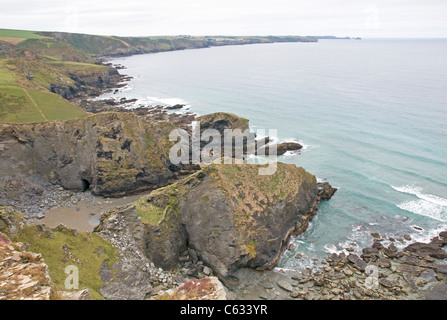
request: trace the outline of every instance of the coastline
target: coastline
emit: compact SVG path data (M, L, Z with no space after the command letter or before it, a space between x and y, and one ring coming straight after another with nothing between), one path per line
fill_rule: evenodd
M394 299L419 299L426 298L425 292L432 286L445 282L445 266L441 265L428 254L423 254L425 250L413 252L395 250L391 245L384 248L380 248L380 234L371 248L363 248L362 251L365 256L360 258L342 254L332 255L327 259L327 265L315 266L316 271L304 270L298 275L294 272L277 270L260 272L241 270L240 274L243 281L233 289L237 299L302 299ZM383 267L379 266L379 290L373 291L365 290L365 279L369 277L365 272L366 268L365 263L378 264L382 263ZM167 119L171 122L170 115L163 106L156 106L155 109L146 106L138 110L125 111L128 112L140 112L159 120ZM441 243L445 245L445 235L432 242L435 247ZM434 295L427 294L429 298L444 298L441 292L434 290L438 293ZM180 118L179 123L187 123L192 118ZM102 110L97 112L110 111L119 106L113 104L109 110ZM199 270L205 269L199 265ZM405 267L409 265L418 268ZM156 293L162 293L164 288ZM91 95L87 91L86 95ZM423 272L427 271L428 275ZM101 201L97 199L93 201Z
M320 299L328 300L351 299L411 299L446 299L442 292L434 288L442 287L445 280L443 264L435 265L443 260L432 260L429 256L409 263L404 261L418 255L418 252L410 254L404 250L413 244L422 243L410 238L398 239L400 249L394 249L396 239L386 239L375 234L370 236L374 246L380 247L379 243L385 241L394 253L387 255L381 250L377 252L370 248L356 248L359 252L354 256L358 257L372 250L377 256L371 265L376 266L378 258L383 263L378 276L379 286L377 290L369 291L363 286L356 287L352 283L362 284L368 276L364 269L364 262L369 263L368 253L366 255L368 262L362 259L349 258L347 252L352 252L352 247L342 248L343 253L329 254L325 262L315 265L312 269L296 270L292 271L279 268L271 271L253 272L253 270L241 270L241 275L249 280L244 281L232 290L238 299L301 299L305 300ZM334 288L332 284L340 285L341 277L345 280L344 285L351 281L351 287L355 287L355 292L347 289L339 290ZM420 270L416 272L410 267L410 272L405 265L413 265L421 268L422 277L414 277ZM318 277L324 277L325 285L319 284ZM432 242L440 238L435 235ZM355 264L353 260L360 264L363 268ZM424 262L430 262L429 266ZM386 250L391 250L387 246ZM339 262L339 266L334 267Z

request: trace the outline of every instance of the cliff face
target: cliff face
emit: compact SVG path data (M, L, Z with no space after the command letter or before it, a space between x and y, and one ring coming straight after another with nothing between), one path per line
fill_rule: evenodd
M316 212L318 201L322 199L319 187L314 176L293 165L278 163L278 170L271 176L258 176L259 165L212 165L172 185L156 190L121 212L116 210L103 216L97 231L102 232L109 228L109 221L122 220L135 231L134 235L137 244L155 264L164 268L176 268L186 253L193 261L195 255L212 269L222 280L230 279L233 272L244 267L266 269L274 266L292 234L298 234L306 230L308 223Z
M172 123L148 121L143 117L139 117L129 113L102 113L82 119L41 123L19 124L0 123L0 186L4 185L11 179L28 179L45 183L59 184L67 189L81 191L90 188L95 195L118 195L123 193L166 183L171 176L168 157L169 147L168 134L173 128Z
M60 83L56 82L51 83L49 89L50 91L59 95L66 99L80 98L84 95L100 95L103 89L111 87L116 87L122 77L116 69L111 67L106 67L100 68L96 67L89 70L64 70L67 75L73 82L73 84ZM59 68L63 69L63 65Z

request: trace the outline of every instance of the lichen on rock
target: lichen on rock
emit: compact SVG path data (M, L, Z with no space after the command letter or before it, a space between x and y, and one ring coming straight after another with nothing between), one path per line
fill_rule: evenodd
M138 225L138 243L149 259L162 268L173 269L179 266L180 256L190 249L223 280L230 277L233 272L244 267L265 269L274 266L285 247L290 236L303 231L317 210L318 194L318 187L315 176L294 165L279 163L275 174L268 176L258 176L259 165L244 164L238 165L211 165L171 185L155 190L135 203L133 207L127 208L126 218L134 216L133 225ZM100 228L107 229L107 213ZM116 212L108 215L115 216Z
M169 132L174 129L174 125L168 122L148 120L130 113L118 112L107 112L80 119L42 123L10 124L0 123L0 142L3 147L0 151L0 185L12 179L18 179L57 184L69 190L82 191L89 189L96 195L115 196L144 189L149 189L165 184L174 175L169 169L169 149L172 144L168 138Z

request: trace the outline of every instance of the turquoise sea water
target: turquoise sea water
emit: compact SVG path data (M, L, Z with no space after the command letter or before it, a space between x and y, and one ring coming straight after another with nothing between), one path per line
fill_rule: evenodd
M297 140L306 146L301 152L280 157L281 161L301 166L321 179L325 179L340 189L331 200L321 203L319 212L308 230L294 241L294 249L286 251L279 265L284 268L296 268L310 263L312 258L321 258L329 252L339 251L348 245L357 249L372 242L371 231L390 237L399 238L408 233L414 240L427 240L438 231L447 228L447 58L447 40L366 39L362 40L321 40L317 43L286 43L220 47L134 56L111 60L127 67L122 73L135 77L121 92L104 96L136 98L143 104L187 104L192 112L203 114L219 111L231 112L249 119L252 129L277 129L279 140ZM299 252L304 258L294 258Z

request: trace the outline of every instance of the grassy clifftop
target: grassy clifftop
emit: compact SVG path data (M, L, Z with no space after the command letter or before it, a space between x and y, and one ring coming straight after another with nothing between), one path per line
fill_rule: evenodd
M0 121L17 123L28 122L39 122L57 120L66 120L85 117L87 112L51 91L52 84L74 87L77 85L70 75L71 69L79 67L73 61L84 61L87 69L94 70L96 66L90 63L95 60L73 48L69 44L59 43L53 39L39 34L33 31L14 30L0 29Z
M146 238L147 254L154 263L165 268L174 268L181 253L188 246L194 249L205 263L213 269L216 273L225 277L240 267L265 267L275 262L289 236L302 221L306 221L315 213L317 200L317 187L315 177L303 169L290 164L278 163L278 170L272 175L260 176L258 171L261 166L248 164L236 165L211 165L169 186L155 190L135 203L135 209L146 230Z
M57 69L41 61L18 58L6 58L0 60L0 121L5 122L35 122L57 120L67 120L86 116L86 112L79 107L72 104L58 95L50 92L51 83L64 83L68 85L74 85L72 80L68 76Z

